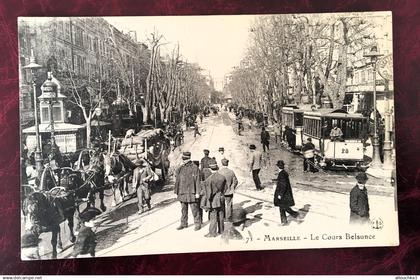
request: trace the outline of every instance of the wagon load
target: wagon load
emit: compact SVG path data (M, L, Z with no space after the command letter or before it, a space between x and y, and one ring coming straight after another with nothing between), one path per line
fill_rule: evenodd
M134 134L129 137L124 138L121 143L121 147L119 150L120 153L125 155L129 159L134 162L138 159L146 159L154 167L160 167L163 165L167 165L167 158L169 154L170 150L170 143L169 138L166 137L162 129L152 129L148 130L143 130L136 134Z

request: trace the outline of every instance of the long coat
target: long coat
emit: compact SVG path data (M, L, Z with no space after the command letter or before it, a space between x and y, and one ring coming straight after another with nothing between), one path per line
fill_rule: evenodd
M291 186L288 173L284 170L283 170L279 172L277 179L277 185L276 189L274 193L274 204L275 206L279 206L281 208L288 208L295 205ZM279 199L278 197L280 194L281 198Z
M179 167L176 171L175 176L176 174L175 188L174 192L178 195L178 200L182 202L190 203L192 202L196 202L195 194L200 194L200 172L198 167L191 161L189 161Z
M238 184L238 181L236 176L234 172L230 169L226 167L222 167L219 171L219 174L223 175L226 179L226 186L225 190L224 195L233 195L234 191Z
M360 189L357 185L351 190L350 195L350 223L364 223L369 222L369 209L368 196L366 188Z
M200 207L207 210L220 208L224 206L224 193L226 186L226 178L222 175L217 172L215 172L208 177L205 182L203 191L204 195Z

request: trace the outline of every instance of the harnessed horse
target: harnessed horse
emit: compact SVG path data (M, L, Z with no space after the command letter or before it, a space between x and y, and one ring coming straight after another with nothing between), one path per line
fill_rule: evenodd
M112 185L114 189L113 193L114 197L113 206L122 202L125 197L130 194L128 186L129 182L129 178L132 174L132 173L136 166L124 155L120 154L105 154L104 157L104 162L105 172L104 177L108 179L108 180ZM120 198L117 204L115 193L115 188L118 187L120 194Z
M73 231L74 223L74 215L76 208L76 203L74 194L68 192L62 187L54 187L48 190L49 183L55 182L53 171L47 166L44 170L41 179L41 191L36 191L27 195L27 196L24 200L22 210L24 215L28 217L27 230L37 236L48 231L52 233L51 243L53 251L52 252L52 258L57 258L57 242L61 247L60 228L60 224L66 220L67 220L70 231L70 240L73 244L76 238Z

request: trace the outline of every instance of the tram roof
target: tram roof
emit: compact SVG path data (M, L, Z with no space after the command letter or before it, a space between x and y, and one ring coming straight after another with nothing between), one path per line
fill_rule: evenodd
M327 117L336 118L343 118L360 119L364 119L365 117L361 114L349 113L346 111L342 109L319 109L315 111L306 111L305 110L304 115L311 116Z

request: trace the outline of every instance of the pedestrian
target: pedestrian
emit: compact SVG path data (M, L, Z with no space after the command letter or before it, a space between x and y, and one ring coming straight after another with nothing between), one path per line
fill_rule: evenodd
M279 171L277 179L277 184L276 189L274 193L274 205L279 207L280 212L281 224L283 225L287 225L287 219L286 212L295 218L299 217L299 213L290 208L295 205L291 186L289 178L289 175L284 169L285 166L284 161L280 160L276 164Z
M218 152L215 157L216 163L217 161L218 166L221 166L222 165L221 161L222 159L226 159L225 151L224 147L219 147Z
M210 151L207 149L205 149L203 150L204 156L201 160L200 162L200 166L201 170L204 168L209 168L209 162L211 159L209 156Z
M291 150L295 150L296 149L295 142L295 130L294 130L288 126L285 126L285 133L284 137L285 137L288 144L288 146Z
M35 188L37 188L38 183L39 185L39 179L38 181L39 175L37 169L36 171L36 166L31 164L31 162L28 158L28 160L26 160L26 167L25 171L28 184Z
M266 149L269 150L269 146L270 136L268 131L263 127L261 133L261 142L263 147L263 151L266 152Z
M364 224L369 223L370 220L368 195L367 190L365 185L368 180L368 178L365 172L362 172L357 174L356 178L357 182L356 186L351 190L350 195L350 224Z
M98 209L94 208L86 208L83 212L79 214L79 217L82 223L83 223L79 231L77 238L73 248L72 256L76 258L76 257L81 258L91 257L95 257L96 243L96 235L91 228L95 227L95 223L96 222L92 221L95 217L101 213Z
M314 167L315 162L314 161L315 146L314 145L311 138L307 138L307 141L302 148L302 150L304 158L303 166L304 172L314 172L315 168Z
M203 113L201 113L199 114L200 122L201 124L203 121Z
M176 170L175 174L176 178L174 191L181 205L181 221L180 226L176 229L181 230L188 227L188 207L189 205L194 218L195 227L194 230L198 230L201 228L201 224L199 212L199 206L197 202L200 196L201 189L200 182L200 171L198 167L191 161L191 153L187 151L182 153L183 164Z
M195 139L197 135L200 135L201 137L201 132L200 134L199 129L197 122L194 122L194 137Z
M226 178L226 186L224 194L225 206L225 219L230 222L232 222L233 202L233 198L234 192L238 184L238 181L234 171L228 168L229 160L225 159L222 159L222 166L218 172Z
M281 142L281 124L278 122L276 122L274 126L275 139L276 145L279 142Z
M146 204L149 211L151 208L151 198L149 186L149 181L153 178L153 174L151 170L142 159L138 159L135 163L136 167L133 172L132 187L136 190L138 201L138 214L142 214L144 211L143 205Z
M205 210L209 212L210 225L209 226L209 233L204 236L207 237L216 237L218 233L222 234L224 230L224 197L223 193L225 192L226 184L226 178L218 172L218 164L213 160L210 164L210 168L212 173L206 180L205 182L203 191L204 195L204 199L202 200L201 207Z
M262 163L262 153L256 150L256 146L252 143L249 147L250 151L251 155L250 153L249 169L252 174L255 185L257 190L262 190L261 182L259 177L259 173L261 169Z

